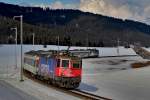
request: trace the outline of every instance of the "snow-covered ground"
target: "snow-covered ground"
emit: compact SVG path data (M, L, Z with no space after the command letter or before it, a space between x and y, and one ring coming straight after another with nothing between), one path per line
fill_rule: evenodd
M147 61L138 56L128 56L126 57L119 57L103 58L99 58L83 59L83 71L82 82L79 88L85 91L89 92L116 100L149 100L150 96L149 94L150 90L150 77L149 79L150 73L150 67L143 68L139 69L131 69L131 68L130 64L135 62L142 61ZM49 89L30 80L27 80L22 83L19 82L19 73L17 73L21 70L19 69L20 65L20 47L18 44L17 49L17 62L18 68L14 69L16 64L15 63L15 45L4 45L0 47L0 78L6 79L7 78L14 78L7 81L10 83L16 87L17 87L25 91L34 96L38 97L38 98L43 100L47 100L47 98L51 97L55 99L59 99L62 98L62 99L73 98L68 96L67 96L62 93L60 93L57 91ZM44 49L42 45L35 45L34 47L31 45L24 45L23 48L23 52L29 51L34 49L35 50L56 50L59 48L56 46L46 46L48 47ZM117 50L117 48L96 48L100 51L100 56L114 56L118 55ZM130 48L128 49L121 47L119 47L119 55L136 55L134 51ZM85 49L88 47L71 47L71 49ZM61 49L67 49L67 47L63 46L58 47ZM65 96L68 98L64 98L61 96ZM54 94L52 93L50 92L54 92ZM59 98L54 98L57 97Z
M148 61L138 56L128 56L126 57L113 57L101 58L97 58L83 59L83 75L87 75L91 74L94 75L101 74L105 74L114 72L124 70L131 69L131 66L130 65L135 62L144 61Z
M76 97L70 95L54 89L48 87L35 82L31 80L24 77L24 82L19 82L18 78L16 79L17 78L13 79L6 79L5 81L12 85L13 86L19 89L32 96L38 99L39 100L81 100L80 98Z
M102 96L110 98L114 100L149 100L150 96L149 94L150 92L150 67L147 67L139 69L131 69L131 65L129 64L140 61L145 61L147 60L143 59L140 57L134 56L136 57L118 57L106 58L86 59L83 60L83 74L82 83L79 88L79 89L92 93Z

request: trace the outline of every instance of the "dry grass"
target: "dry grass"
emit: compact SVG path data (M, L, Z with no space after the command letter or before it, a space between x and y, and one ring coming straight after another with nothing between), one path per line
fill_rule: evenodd
M146 67L150 65L150 61L146 61L148 62L139 62L133 63L131 64L132 68L139 68Z

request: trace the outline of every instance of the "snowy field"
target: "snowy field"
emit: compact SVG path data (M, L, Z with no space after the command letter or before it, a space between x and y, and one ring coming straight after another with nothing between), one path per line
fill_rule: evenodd
M115 100L149 100L150 96L149 94L150 92L150 67L147 67L139 69L132 69L130 64L135 62L144 61L148 61L145 59L140 58L142 57L136 56L128 56L124 57L117 57L101 58L97 58L83 59L83 71L82 82L79 88L79 89L102 96L111 98ZM42 100L47 100L48 91L54 91L49 89L45 87L37 84L29 80L27 80L21 84L22 83L16 82L19 78L20 58L20 47L18 44L17 49L17 63L18 67L19 68L15 69L16 65L15 60L16 59L15 52L15 45L2 45L4 46L0 46L0 78L14 78L9 81L8 82L21 89L22 89L27 92L40 91L40 92L42 96L38 97ZM117 49L118 48L95 48L98 49L100 53L99 57L108 56L118 56ZM24 45L23 48L23 52L29 51L34 49L35 50L56 50L59 48L56 46L46 46L48 47L44 49L42 45L35 45L34 47L31 45ZM136 55L134 51L130 48L129 49L121 47L119 47L119 55ZM71 49L87 49L87 47L71 47ZM58 97L59 92L56 92L56 95L52 94L52 98L56 96L61 100L62 96ZM66 49L68 48L64 46L60 46L59 49ZM36 96L38 95L36 92L32 94ZM64 98L62 98L66 100L68 99ZM65 94L61 94L59 95L63 95ZM25 88L28 87L30 88Z
M139 69L131 69L131 65L130 64L135 62L142 61L147 61L140 57L134 56L136 57L119 57L105 58L85 59L83 61L83 76L82 83L79 88L79 89L92 93L96 94L101 96L108 97L114 100L149 100L150 96L149 94L150 92L150 67L147 67Z

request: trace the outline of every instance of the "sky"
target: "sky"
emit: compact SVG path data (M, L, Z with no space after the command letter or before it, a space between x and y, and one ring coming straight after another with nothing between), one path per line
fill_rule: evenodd
M150 25L150 0L0 0L0 2L10 3L11 4L15 4L23 6L37 6L45 8L43 7L48 7L52 9L77 9L81 10L85 12L91 12L93 13L100 14L113 17L124 19L129 19L139 21L146 23Z

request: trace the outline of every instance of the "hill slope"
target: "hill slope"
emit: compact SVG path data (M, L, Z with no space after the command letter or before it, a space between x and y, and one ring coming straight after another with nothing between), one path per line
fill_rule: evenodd
M0 32L1 36L7 36L5 37L7 40L8 33L12 33L12 31L9 31L8 28L14 26L13 21L3 20L3 18L8 17L11 18L16 15L24 15L24 22L29 24L26 25L30 28L24 28L24 33L26 33L25 38L28 38L29 43L31 43L31 33L35 33L37 38L37 42L35 43L38 43L38 40L43 41L39 43L47 43L49 44L53 42L55 43L56 37L58 35L60 35L60 38L62 42L62 45L67 45L67 42L71 42L72 45L84 45L84 46L88 44L91 46L113 46L117 45L117 39L119 39L120 40L122 45L130 43L139 42L143 45L150 45L150 26L145 24L129 20L123 20L105 16L89 13L82 12L78 10L53 10L49 9L43 10L42 8L34 7L22 7L15 5L0 3L0 16L2 16L0 20L1 24ZM32 28L37 26L37 30L36 30ZM89 43L86 43L88 39ZM4 40L0 42L4 43ZM44 29L46 31L41 31ZM38 30L39 28L42 30ZM11 25L7 25L10 24L11 22Z

